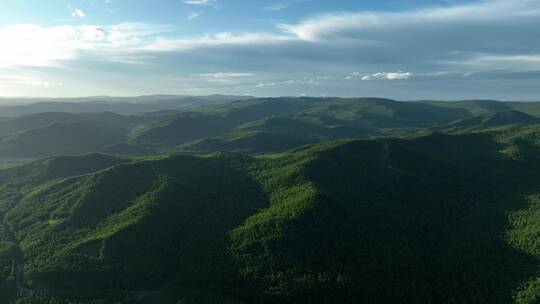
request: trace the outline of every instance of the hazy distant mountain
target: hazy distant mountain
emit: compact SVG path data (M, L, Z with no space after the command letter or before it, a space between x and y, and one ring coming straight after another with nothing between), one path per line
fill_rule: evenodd
M465 101L452 103L426 102L403 102L377 98L263 98L227 101L235 96L186 97L180 101L172 96L139 97L139 103L114 102L38 103L17 108L35 111L52 107L65 112L46 112L0 119L0 157L40 157L52 155L97 152L127 155L144 155L171 150L193 153L208 153L218 151L233 151L251 153L263 153L284 151L307 144L324 142L338 139L361 138L413 133L429 127L443 130L450 127L501 126L519 123L535 124L540 120L534 113L540 113L540 103L507 103L492 101ZM123 115L112 112L96 112L104 108L128 113L152 109L157 111L134 115ZM197 103L197 107L182 110L174 107ZM158 105L166 110L155 110L154 105ZM88 113L73 113L84 110ZM473 113L484 113L474 117Z
M470 118L462 119L444 127L449 128L467 128L476 126L483 127L489 127L502 126L516 124L540 124L540 118L518 111L506 111L502 112L490 113L483 114Z
M245 96L213 95L207 96L185 96L163 95L154 95L150 96L130 97L94 97L51 99L0 99L0 117L4 117L17 116L47 112L85 113L94 112L104 112L108 111L120 114L134 114L148 112L167 110L183 110L211 105L222 104L238 100L245 100L253 97Z

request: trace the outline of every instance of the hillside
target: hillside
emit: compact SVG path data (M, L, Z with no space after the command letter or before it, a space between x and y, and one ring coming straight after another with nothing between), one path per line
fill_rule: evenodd
M69 109L59 109L67 112L48 112L0 119L0 166L5 167L32 159L54 155L100 152L129 156L153 154L172 150L193 153L206 153L220 151L236 151L255 154L285 151L309 143L322 143L337 139L358 138L411 134L427 128L442 130L457 121L467 128L476 125L494 126L510 124L521 121L534 124L540 112L540 103L511 103L492 101L430 102L403 102L378 98L242 98L231 96L217 96L197 97L201 102L194 101L192 97L182 97L184 105L190 102L199 106L179 109L172 107L179 101L172 96L155 96L133 100L135 105L172 104L157 111L134 115L122 115L111 112L94 113L91 105L84 105L90 113L74 113ZM113 100L120 103L129 103L127 99ZM49 109L46 104L40 104L41 110ZM85 138L85 143L79 143L79 138ZM83 104L91 101L75 100ZM106 104L106 99L99 99L101 103ZM500 115L497 119L489 115Z
M51 155L72 154L81 154L98 151L104 146L123 141L127 138L127 130L95 121L77 121L75 122L65 122L53 123L43 127L21 132L4 138L0 142L0 155L4 157L39 157Z
M445 108L414 102L400 102L386 99L370 98L344 99L336 98L263 98L233 102L225 105L198 109L200 113L179 114L175 120L144 128L130 139L134 143L150 143L168 148L181 144L180 149L188 145L188 150L219 151L247 151L266 152L281 151L308 143L322 142L333 139L344 138L363 138L375 135L406 133L427 127L446 124L471 115L465 110ZM257 146L253 131L258 136L284 137L288 142L297 141L296 145L286 145L282 147L271 145L269 151ZM241 138L244 133L248 138ZM249 142L254 143L247 148Z
M535 303L540 295L537 274L540 264L536 238L540 159L540 125L513 125L501 127L459 131L451 134L435 133L414 137L343 141L305 147L281 154L256 158L237 154L221 153L206 157L174 155L97 166L94 173L82 175L86 170L52 176L37 184L4 186L0 206L10 202L5 221L16 235L24 258L24 284L30 288L95 292L113 289L120 295L129 291L160 291L160 303L197 303L196 298L212 298L215 302L236 300L248 303L349 303L352 298L364 303L464 303L472 301L503 303ZM30 170L10 169L8 176L24 181L29 172L40 172L41 163L33 163ZM15 191L18 197L6 198ZM77 157L69 159L77 164Z
M506 112L514 110L524 112L530 115L540 117L540 102L504 102L492 100L466 100L462 101L424 101L423 103L439 107L456 109L468 111L470 114L475 116L484 114L502 112Z
M211 137L181 145L171 151L181 152L202 153L209 153L217 151L240 152L254 154L280 152L293 149L303 145L315 143L319 142L319 139L315 137L303 137L294 135L290 135L286 133L279 133L260 131L240 131L217 137Z
M505 112L500 112L483 114L469 118L460 120L450 124L446 126L440 127L437 129L454 128L460 128L483 127L483 128L490 127L497 127L510 125L517 124L525 125L532 124L540 124L540 118L533 116L527 114L522 112L516 111L507 111Z
M90 113L113 112L118 114L129 115L165 110L186 110L203 106L217 105L227 103L238 100L243 100L251 98L250 96L219 95L199 96L152 95L151 95L150 96L128 97L110 97L104 96L76 98L50 99L26 99L0 98L0 109L1 117L14 117L49 112L78 113Z
M163 119L162 117L144 116L125 116L109 112L97 113L86 113L80 114L47 112L0 120L0 157L4 159L32 158L64 154L81 154L106 150L105 146L119 144L128 139L128 134L132 128Z

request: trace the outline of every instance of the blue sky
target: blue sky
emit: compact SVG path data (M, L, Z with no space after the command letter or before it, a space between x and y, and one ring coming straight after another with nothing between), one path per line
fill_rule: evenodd
M344 0L340 1L306 0L262 1L218 0L1 0L0 8L0 96L63 97L101 95L124 96L155 94L247 94L259 96L376 96L400 99L463 99L472 98L540 101L540 0L486 0L482 1L422 0Z

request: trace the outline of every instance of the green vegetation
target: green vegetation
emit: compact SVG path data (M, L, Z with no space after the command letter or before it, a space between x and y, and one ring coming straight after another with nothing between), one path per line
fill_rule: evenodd
M449 110L432 102L406 104L378 99L291 99L243 101L200 109L200 113L177 113L160 122L139 124L127 142L115 144L115 149L149 154L164 148L168 153L136 158L94 154L47 158L0 171L0 292L1 303L146 303L387 303L538 303L540 299L540 174L540 118L491 102L459 102ZM495 110L471 117L470 111Z
M426 128L445 128L450 124L455 123L454 127L468 127L482 124L486 126L507 125L513 120L517 123L536 123L540 114L540 103L507 103L494 101L426 102L401 102L378 98L268 98L250 99L232 96L210 96L202 98L175 98L164 95L161 100L151 97L138 103L111 104L78 102L70 105L53 103L18 106L6 112L35 108L44 111L49 109L63 111L41 113L29 110L30 115L0 118L0 159L10 161L3 166L9 166L18 159L37 158L55 155L92 153L97 152L128 156L141 156L172 151L191 153L206 153L226 151L260 154L282 152L310 143L322 143L338 139L367 138L374 136L393 136L413 133ZM127 110L128 105L141 110L159 108L163 110L143 114ZM500 115L501 111L512 117L491 118L492 122L481 122L493 115ZM126 114L122 115L109 112L95 112L99 109ZM83 109L91 113L78 113Z
M516 111L504 111L506 112L489 113L460 120L446 126L436 128L432 128L434 129L441 130L453 128L469 129L470 128L479 128L494 127L510 125L515 124L525 125L532 124L536 124L540 123L540 118L533 116L527 114L522 112Z

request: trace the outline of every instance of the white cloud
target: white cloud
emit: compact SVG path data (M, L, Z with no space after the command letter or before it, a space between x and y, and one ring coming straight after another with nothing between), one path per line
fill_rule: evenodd
M405 31L411 27L428 24L449 26L466 22L477 24L496 21L507 20L524 17L540 17L540 3L535 0L493 0L470 4L441 7L435 7L399 12L383 12L331 13L309 18L297 24L279 24L278 27L306 41L318 41L343 35L351 38L350 34L354 32L357 37L383 29L395 29L399 31Z
M228 72L220 72L216 73L210 73L198 75L201 77L204 78L229 78L248 77L255 76L255 74L248 73Z
M307 85L312 86L316 86L321 85L324 81L333 79L333 77L325 75L321 75L323 76L304 77L300 80L287 80L267 82L262 82L255 85L254 87L258 88L262 88L280 86L303 86Z
M78 59L82 51L97 54L106 54L105 58L116 58L122 54L133 53L151 37L166 31L167 27L132 23L126 23L113 26L103 27L94 25L72 26L68 25L62 26L46 27L30 24L11 25L0 27L0 66L27 66L31 67L60 66L63 62Z
M3 74L5 75L0 75L0 81L4 84L19 85L24 86L39 87L46 88L54 86L62 85L62 82L51 82L43 80L42 79L30 76L14 75L7 75Z
M527 54L504 54L500 55L486 54L473 54L472 56L458 60L440 61L440 63L471 69L478 71L492 70L495 67L500 70L540 70L540 51L539 53Z
M197 12L193 12L189 14L187 18L190 20L192 20L198 18L200 15L201 14Z
M364 81L375 80L405 80L410 78L414 75L413 74L409 72L404 72L401 71L397 72L381 72L370 74L365 75L360 78L360 79Z
M252 31L238 32L211 32L190 36L175 35L170 26L134 23L111 25L104 24L70 25L48 27L30 24L14 25L0 25L0 68L14 67L36 71L36 67L73 68L102 72L109 69L125 75L127 80L134 77L129 69L145 64L144 69L151 73L176 73L194 79L192 85L226 82L220 89L226 90L233 87L231 83L248 86L246 88L283 86L283 92L298 92L308 86L313 92L320 90L330 94L329 86L361 88L392 85L390 81L347 82L342 78L362 80L400 80L411 79L407 86L442 78L428 75L435 72L460 75L497 70L518 71L540 70L540 0L482 0L471 4L449 5L402 11L373 11L332 13L310 17L295 23L279 24L263 32ZM243 73L200 73L215 71L249 71L255 73L252 79L241 78ZM199 5L217 5L217 1L189 0L186 4ZM123 63L131 66L117 69L99 63L105 62ZM302 78L306 75L333 75L333 81L320 76ZM191 7L192 11L203 11L203 7ZM284 0L277 3L287 4L291 1ZM287 83L288 79L297 79Z
M256 88L260 88L271 87L281 85L286 83L284 82L266 82L264 83L259 83L255 85Z
M275 12L283 10L290 8L299 3L304 2L311 1L309 0L288 0L290 1L285 1L272 4L265 7L264 6L264 10L272 12Z
M82 10L77 8L73 8L71 14L73 17L77 17L82 18L86 17L86 15Z
M284 35L265 33L250 33L234 34L226 32L216 34L187 38L180 38L176 39L159 37L154 41L142 47L143 50L152 51L179 51L197 48L229 46L242 46L265 45L269 45L278 43L291 42L295 41L294 37Z
M273 4L268 6L264 8L267 11L272 11L270 12L280 11L289 8L291 5L287 3L281 3L279 4Z
M194 5L207 6L211 5L217 2L217 0L184 0L183 2L186 4Z
M362 73L358 72L353 72L351 73L344 78L348 80L349 80L357 78L361 78L362 77Z

